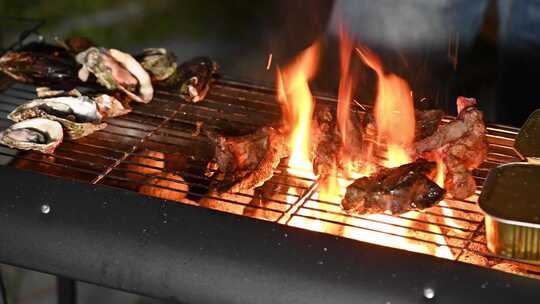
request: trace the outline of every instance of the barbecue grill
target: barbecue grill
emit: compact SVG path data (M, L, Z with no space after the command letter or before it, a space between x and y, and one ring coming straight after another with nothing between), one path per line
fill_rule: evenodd
M483 266L507 265L499 269L536 277L535 266L494 257L486 249L483 218L474 200L447 200L417 216L355 216L344 213L337 204L315 199L318 182L289 175L284 164L278 167L273 178L259 191L221 195L207 194L208 178L204 175L207 161L213 156L210 144L204 136L194 136L199 122L203 122L205 128L246 132L279 119L280 112L271 88L225 79L217 82L204 102L193 104L167 92L158 91L153 101L146 105L135 105L132 114L107 120L109 127L80 140L67 140L51 155L0 148L4 166L0 170L5 200L2 206L2 262L153 296L189 302L223 301L240 302L280 301L295 299L309 301L330 300L320 293L332 286L334 300L355 301L367 299L375 293L391 302L421 297L424 288L433 288L442 301L448 301L456 286L462 291L465 285L478 281L473 295L498 299L493 290L521 296L534 294L537 281L403 251L399 251L290 227L294 226L362 240L362 236L371 235L386 239L383 245L425 249L433 255L441 248L451 250L455 260ZM490 147L488 161L474 173L480 186L489 169L497 164L519 160L511 145L518 129L490 124L488 128ZM36 96L33 86L12 84L0 94L1 129L9 126L6 116L14 107ZM144 193L168 199L168 202L131 193L148 187L153 190ZM202 207L238 214L234 216L187 205L198 202ZM318 96L317 103L335 103L331 97ZM183 178L167 177L168 172Z
M150 104L135 104L130 115L107 119L108 128L78 140L65 140L53 154L27 153L0 146L0 181L4 199L0 206L0 262L62 276L61 287L72 293L72 279L150 296L190 303L305 303L403 303L433 300L442 303L471 302L502 302L531 298L540 294L540 273L537 266L492 255L487 250L483 217L476 203L477 195L468 200L447 199L423 212L413 211L399 216L381 215L358 216L345 213L337 203L317 199L318 181L289 174L284 159L272 178L257 190L220 194L208 191L211 178L206 174L213 150L208 139L200 134L200 128L245 134L281 119L273 87L224 78L215 83L204 102L190 104L171 92L158 90ZM489 154L486 162L474 172L479 192L489 169L500 164L520 160L512 145L519 129L498 125L488 125ZM8 128L7 114L17 106L35 97L35 88L2 78L0 82L0 129ZM331 96L316 93L317 104L336 105L336 100ZM353 111L370 110L369 106L358 106Z

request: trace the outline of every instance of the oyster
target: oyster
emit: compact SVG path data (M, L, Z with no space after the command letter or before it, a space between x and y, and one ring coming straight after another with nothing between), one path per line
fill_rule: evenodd
M142 54L141 54L134 57L140 62L143 67L151 76L153 80L158 81L162 81L168 78L175 73L177 66L176 60L176 56L172 53L168 51L164 48L148 48L144 49Z
M34 118L17 123L0 133L0 144L2 144L13 148L25 150L36 150L45 153L52 153L61 142L63 138L63 133L61 124L55 121L42 118Z
M115 117L124 115L130 113L131 109L126 102L124 103L122 102L114 96L105 94L99 94L95 95L86 93L96 102L99 111L103 116L103 118L110 117ZM67 92L63 90L52 90L47 87L37 87L36 90L37 96L40 98L56 97L65 96L80 97L83 95L76 89Z
M48 85L58 87L74 87L79 83L76 72L76 62L70 58L66 58L53 54L38 52L23 52L8 52L0 58L0 71L17 81L41 85Z
M7 117L16 122L20 122L30 118L41 117L60 122L66 130L69 137L73 139L77 139L88 135L107 126L105 123L101 123L103 116L98 110L97 102L86 96L73 97L71 96L57 97L42 99L35 99L14 109Z
M78 73L79 79L86 82L91 72L96 78L98 83L110 90L114 90L118 89L126 94L132 99L138 102L147 103L153 98L153 90L150 77L141 65L129 54L113 49L92 47L76 55L76 61L83 66ZM133 93L137 88L137 84L139 96Z
M91 98L96 102L99 112L105 117L115 117L125 115L131 112L132 109L126 104L122 103L120 100L113 96L105 94L100 94Z
M87 38L79 36L73 36L66 39L61 39L55 36L55 40L57 44L71 54L75 55L76 54L86 50L91 47L94 47L96 44L92 41Z
M179 89L179 93L188 101L193 102L198 102L204 99L210 87L210 85L218 76L217 72L219 68L218 63L207 57L196 57L183 63L177 68L175 73L164 82L166 86L171 87L175 90Z

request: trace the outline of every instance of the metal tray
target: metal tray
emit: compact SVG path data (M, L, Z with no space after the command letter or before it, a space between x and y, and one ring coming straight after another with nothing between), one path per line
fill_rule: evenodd
M485 214L486 234L488 247L494 254L522 260L536 264L540 264L540 166L529 163L509 163L498 167L491 170L484 185L484 189L479 199L479 206Z

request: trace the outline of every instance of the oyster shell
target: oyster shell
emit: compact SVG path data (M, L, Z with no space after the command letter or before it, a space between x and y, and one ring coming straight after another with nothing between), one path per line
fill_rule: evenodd
M136 59L140 62L143 67L151 76L153 80L158 81L162 81L168 78L175 73L177 66L176 57L173 53L168 51L164 48L148 48L144 49L142 54L135 56Z
M196 57L183 63L179 66L174 74L166 80L165 85L179 91L180 95L189 102L198 102L204 99L210 87L210 85L218 76L217 72L219 68L218 64L208 57Z
M0 143L9 147L24 150L36 150L45 153L52 153L58 145L62 142L63 134L62 125L58 122L42 118L34 118L17 123L0 133Z
M73 139L77 139L88 135L107 126L105 123L101 123L103 116L98 110L98 103L87 96L71 97L73 96L65 96L63 97L57 97L42 99L36 99L17 107L7 117L16 122L20 122L30 118L41 117L60 122L66 130L69 137Z
M148 103L153 97L153 90L150 77L141 65L129 54L113 49L90 47L90 48L76 55L76 61L83 66L78 73L79 79L86 82L91 72L96 78L98 83L110 90L114 90L118 89L125 93L132 99L138 102ZM139 96L133 93L139 85Z
M98 110L103 116L103 118L111 117L115 117L125 115L131 112L131 108L129 107L128 102L124 103L119 100L114 96L105 94L88 94L90 98L91 98L96 102ZM63 90L53 90L47 87L36 87L36 93L39 98L44 98L65 96L78 97L84 96L76 89L71 90L67 92Z
M65 58L59 55L51 54L43 52L30 52L23 51L19 52L8 52L0 57L0 71L17 81L39 85L49 85L57 87L74 87L79 83L76 72L76 62L71 58Z
M98 107L99 112L103 114L104 117L115 117L125 115L131 112L132 109L126 104L124 104L119 100L113 96L105 94L101 94L93 97Z

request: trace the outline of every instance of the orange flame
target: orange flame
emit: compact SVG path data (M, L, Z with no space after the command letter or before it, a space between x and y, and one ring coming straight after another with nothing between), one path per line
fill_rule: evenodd
M437 165L436 170L437 170L436 175L435 182L439 187L444 188L445 178L445 170L446 168L444 163L441 157L438 152L436 153L435 154L435 160Z
M286 112L286 125L290 126L292 130L289 146L291 152L288 165L295 175L303 177L314 177L312 170L312 166L310 154L311 128L311 124L314 107L314 102L309 87L308 82L315 74L317 70L317 64L319 56L319 44L315 43L300 54L296 60L282 71L278 71L278 98L283 105Z
M353 43L351 39L342 27L341 34L340 52L341 74L338 94L337 117L337 122L343 145L347 145L347 137L349 134L351 124L350 117L350 111L352 95L352 76L349 72L350 68L350 62L352 53Z
M412 160L407 154L406 147L413 143L415 134L415 122L414 107L410 88L406 81L398 77L397 75L384 72L380 61L375 54L365 48L360 49L356 48L357 53L366 64L376 72L378 78L377 89L377 96L374 111L378 134L378 141L386 143L388 148L387 153L387 161L383 164L387 167L394 167L408 163Z
M316 74L319 55L319 44L315 43L300 54L293 62L282 70L277 67L277 98L281 105L282 111L284 115L284 125L291 128L291 134L289 144L290 154L287 172L292 175L304 178L315 179L312 164L310 152L311 138L311 129L312 117L314 109L314 101L309 88L308 81ZM315 221L310 223L302 223L305 228L313 230L321 230L322 221ZM292 195L287 196L287 203L292 204L297 200L294 194L298 194L295 187L291 187Z

